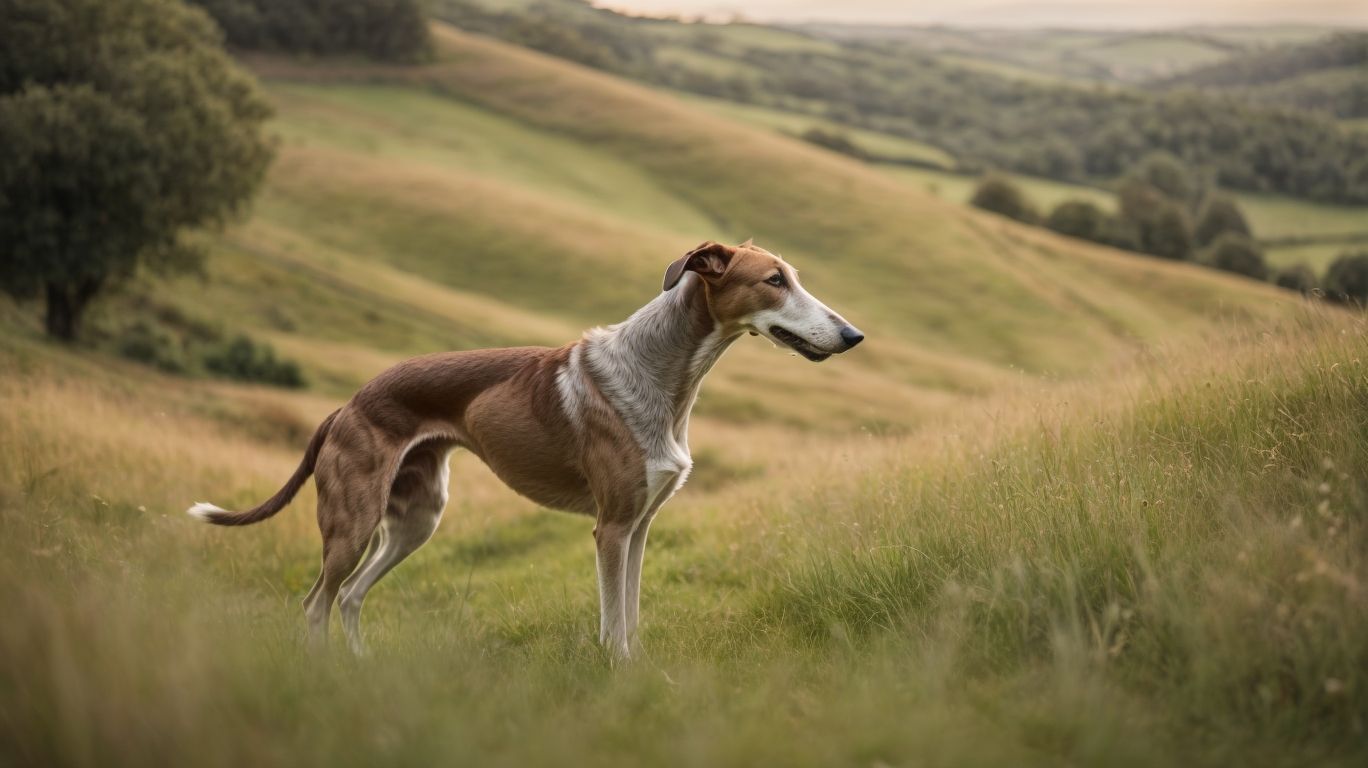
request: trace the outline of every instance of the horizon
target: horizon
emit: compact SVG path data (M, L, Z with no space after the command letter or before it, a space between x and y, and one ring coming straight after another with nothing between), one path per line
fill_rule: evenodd
M807 0L590 0L591 4L632 15L649 16L678 16L692 20L716 21L739 20L775 24L820 23L860 25L937 26L990 29L1159 29L1193 27L1232 27L1301 26L1368 27L1368 4L1344 0L1313 0L1301 4L1263 0L1196 0L1189 2L1166 0L1156 3L1144 3L1133 0L1055 0L968 0L964 2L934 0L913 6L894 0L852 0L839 6Z

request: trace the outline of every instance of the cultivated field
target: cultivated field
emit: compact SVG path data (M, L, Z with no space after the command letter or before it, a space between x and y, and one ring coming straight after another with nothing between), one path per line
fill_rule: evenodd
M1368 755L1368 565L1368 331L1361 317L1310 305L1268 286L1089 246L972 211L859 163L619 80L443 27L438 61L415 69L254 59L278 110L279 159L251 217L211 240L207 276L137 282L98 309L95 334L116 336L130 306L170 327L190 319L261 337L301 364L311 386L300 393L167 376L105 354L43 342L29 308L0 303L0 587L9 597L0 636L0 763L22 765L668 764L673 765L1361 764ZM373 655L307 654L299 601L318 571L311 488L275 520L247 530L207 529L181 514L195 500L243 507L271 493L292 470L315 423L385 364L432 349L569 341L586 325L618 320L655 293L664 264L702 239L750 238L789 256L810 288L870 334L861 349L818 367L743 338L706 384L693 430L695 475L654 526L644 585L642 653L615 669L598 646L591 521L541 510L509 493L470 456L455 457L447 516L435 539L374 590L364 618Z

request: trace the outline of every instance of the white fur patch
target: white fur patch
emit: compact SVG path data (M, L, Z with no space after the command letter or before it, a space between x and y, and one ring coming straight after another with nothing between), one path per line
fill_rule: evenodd
M222 513L227 513L227 511L215 505L204 502L198 502L185 512L191 516L206 522L210 521L212 515Z
M563 410L573 428L578 431L581 427L583 419L582 409L585 396L586 382L582 373L580 356L583 345L575 345L571 350L568 361L557 370L556 381Z
M687 441L688 416L704 376L736 337L714 332L701 339L694 334L686 306L692 292L702 289L700 276L687 272L675 288L664 292L621 323L585 333L581 364L634 436L645 454L649 471L654 470L684 474L691 465Z

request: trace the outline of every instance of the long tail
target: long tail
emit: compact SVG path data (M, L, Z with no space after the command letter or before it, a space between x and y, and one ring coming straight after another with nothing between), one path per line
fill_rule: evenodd
M301 463L283 487L267 500L254 508L244 512L232 512L208 503L199 502L187 510L187 514L212 524L224 526L240 526L253 524L274 516L291 501L314 470L317 456L325 441L333 422L341 409L325 418L311 438Z

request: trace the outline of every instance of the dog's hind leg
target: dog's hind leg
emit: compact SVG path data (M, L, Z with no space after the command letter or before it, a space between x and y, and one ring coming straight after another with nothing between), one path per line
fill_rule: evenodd
M314 639L313 635L315 630L312 619L314 610L314 605L322 589L325 580L323 571L320 569L320 573L315 582L303 600L302 605L306 613L306 617L310 620L309 629L311 639Z
M360 629L360 616L363 604L370 589L393 568L428 541L438 525L447 499L449 446L436 443L427 443L416 447L407 455L390 492L386 513L376 533L378 540L363 564L342 585L339 602L343 627L350 649L359 656L365 652Z
M308 619L310 641L314 646L320 647L326 644L331 607L336 598L342 584L349 574L354 571L366 548L364 543L358 544L354 537L348 536L325 537L322 572L315 586L305 600L304 608Z
M318 581L305 600L304 605L309 627L310 640L316 647L326 644L331 608L343 583L357 567L380 521L383 502L383 482L377 470L332 473L320 467L319 473L318 519L323 541L323 568Z

